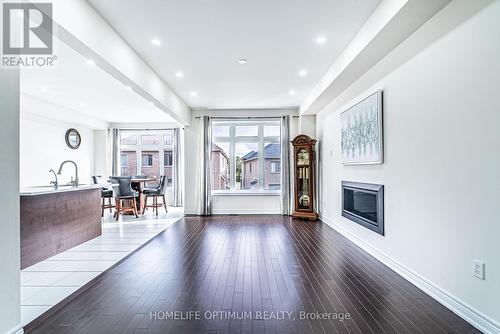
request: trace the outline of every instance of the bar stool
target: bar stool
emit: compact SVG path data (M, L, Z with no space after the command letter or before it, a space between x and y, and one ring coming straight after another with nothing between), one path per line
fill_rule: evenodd
M166 188L166 176L160 176L160 181L157 187L153 188L147 188L142 191L145 196L145 202L144 208L142 213L143 215L148 207L152 207L154 212L156 209L156 216L158 216L158 207L164 207L167 213L168 212L166 204L165 194ZM147 201L148 197L153 197L153 204L148 205ZM158 197L162 197L164 203L158 203Z
M113 196L113 190L108 188L104 186L104 183L101 176L95 175L97 176L93 176L92 175L93 183L97 185L101 185L101 197L102 201L101 205L102 209L101 215L103 218L104 212L104 210L109 208L110 213L112 212L112 208L116 207L112 204L111 198L112 200ZM106 203L106 199L108 199L108 203Z
M124 213L131 212L138 218L136 196L137 198L139 194L131 188L131 177L124 177L112 176L111 179L113 184L113 188L115 199L115 217L118 222L119 218L119 215ZM126 204L131 206L125 206Z

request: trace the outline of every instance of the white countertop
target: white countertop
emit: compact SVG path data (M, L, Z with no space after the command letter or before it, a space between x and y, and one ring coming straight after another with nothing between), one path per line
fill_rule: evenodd
M94 189L99 189L103 186L99 185L93 185L80 185L76 187L65 185L60 185L57 189L52 186L36 186L21 188L20 193L21 196L30 196L50 194L80 191Z

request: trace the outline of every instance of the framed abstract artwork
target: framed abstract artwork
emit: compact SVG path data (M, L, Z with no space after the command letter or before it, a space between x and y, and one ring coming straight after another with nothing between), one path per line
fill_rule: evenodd
M379 164L383 163L383 132L382 91L378 90L365 98L348 109L342 112L340 116L341 132L341 142L342 162L344 165L365 164Z

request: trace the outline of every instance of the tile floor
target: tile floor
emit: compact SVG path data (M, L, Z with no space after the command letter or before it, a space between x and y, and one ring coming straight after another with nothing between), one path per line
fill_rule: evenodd
M103 220L103 231L102 235L25 269L21 271L21 319L24 326L74 292L104 271L122 259L174 223L182 216L182 208L169 207L169 213L157 217L150 213L137 219L133 217L123 217L118 223L113 220L111 214L106 214Z

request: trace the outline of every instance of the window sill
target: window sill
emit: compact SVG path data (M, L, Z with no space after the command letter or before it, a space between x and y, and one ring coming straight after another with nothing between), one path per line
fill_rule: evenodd
M271 190L267 191L255 191L251 190L247 191L243 190L238 191L230 190L224 191L216 190L218 191L213 191L211 192L212 196L279 196L281 195L281 191L275 191Z

